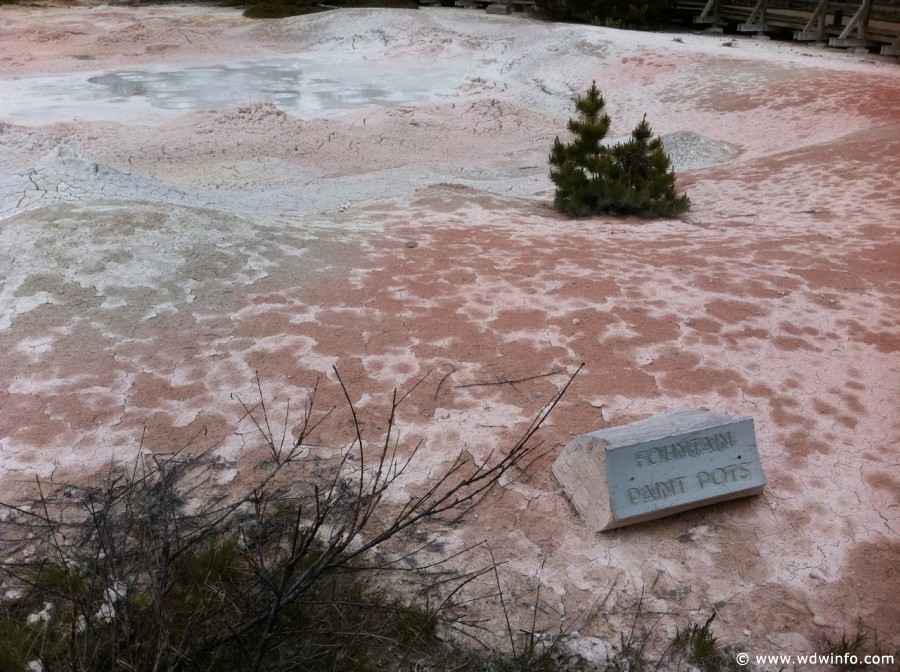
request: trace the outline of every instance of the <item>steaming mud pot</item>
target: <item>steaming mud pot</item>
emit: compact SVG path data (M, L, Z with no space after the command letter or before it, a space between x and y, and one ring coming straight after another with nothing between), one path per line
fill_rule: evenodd
M0 114L13 121L34 124L62 118L77 118L82 121L116 121L126 114L135 116L161 110L178 111L221 108L256 99L270 100L282 110L296 116L309 116L323 111L361 107L386 107L415 102L437 89L452 87L464 79L466 59L462 58L429 65L410 63L393 69L388 62L372 64L350 53L346 58L303 58L297 56L218 64L207 67L150 68L118 70L96 74L39 75L10 78L4 83L5 95Z
M351 10L256 24L229 10L195 7L34 9L5 7L0 14L0 85L6 93L0 111L0 353L0 476L5 500L23 496L35 476L90 482L108 458L127 459L144 449L172 451L198 432L236 465L222 480L236 488L250 481L262 453L232 393L252 399L257 371L275 408L339 366L372 432L377 433L392 388L406 389L430 373L401 409L404 438L426 443L401 485L413 493L464 448L478 461L512 443L580 361L587 364L541 434L547 453L491 495L471 518L438 533L445 554L488 538L503 566L510 616L530 625L535 591L541 585L538 627L573 632L571 646L600 656L632 622L639 602L659 637L717 611L717 634L741 651L798 654L867 622L887 646L900 646L900 501L897 388L900 315L900 189L900 71L895 64L796 45L739 40L729 49L716 36L636 33L453 10ZM683 406L753 417L767 484L762 495L597 535L584 526L549 471L571 437ZM694 208L684 220L565 219L552 212L546 153L572 112L571 97L595 79L605 95L615 137L625 137L644 115L667 142ZM195 85L210 73L236 73L248 63L276 81L292 61L317 74L270 87ZM475 608L498 620L499 606L483 601ZM346 62L377 72L333 69ZM341 401L334 391L322 393L322 404Z

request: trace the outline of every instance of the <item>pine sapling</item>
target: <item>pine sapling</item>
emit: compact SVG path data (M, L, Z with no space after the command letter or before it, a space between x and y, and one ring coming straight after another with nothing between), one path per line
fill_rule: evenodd
M659 137L655 138L645 116L626 143L610 148L601 143L610 127L610 117L604 112L605 102L594 81L586 94L577 98L575 104L578 118L569 120L567 127L574 139L567 144L556 138L549 157L551 179L556 186L555 208L575 217L597 214L636 215L644 217L676 216L687 210L690 204L686 194L678 195L675 189L675 176Z

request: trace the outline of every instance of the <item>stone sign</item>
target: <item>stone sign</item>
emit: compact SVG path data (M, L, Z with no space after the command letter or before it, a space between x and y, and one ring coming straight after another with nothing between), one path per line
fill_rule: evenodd
M637 422L601 430L577 437L568 444L552 467L553 473L589 527L596 532L651 520L701 506L760 493L765 483L757 450L752 418L733 419L724 412L682 409L658 414Z

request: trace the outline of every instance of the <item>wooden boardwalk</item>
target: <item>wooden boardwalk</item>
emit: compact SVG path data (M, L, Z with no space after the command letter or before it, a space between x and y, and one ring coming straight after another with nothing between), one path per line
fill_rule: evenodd
M881 54L900 57L900 2L894 0L893 4L879 4L878 0L862 0L852 3L827 0L674 0L676 15L713 31L723 31L726 27L758 35L791 33L796 40L826 43L831 46L844 48L879 49ZM417 0L421 6L450 6L483 9L496 14L509 14L534 8L535 0Z
M835 2L828 0L752 0L744 2L737 0L676 0L676 9L680 15L692 18L695 24L705 25L714 30L720 30L727 26L736 27L737 31L758 34L791 32L796 40L822 42L834 47L849 48L879 48L882 55L900 56L900 5L880 5L873 0L863 0L858 3Z

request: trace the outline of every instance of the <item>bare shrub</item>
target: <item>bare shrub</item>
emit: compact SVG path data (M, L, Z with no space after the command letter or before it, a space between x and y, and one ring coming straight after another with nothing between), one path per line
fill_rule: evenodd
M0 669L86 670L334 670L399 669L440 657L439 626L465 628L463 589L497 567L487 566L465 573L413 561L429 544L427 537L416 545L424 524L453 520L475 504L511 470L523 468L538 446L534 436L574 379L575 372L508 450L479 463L464 451L418 495L386 507L385 495L410 466L421 446L401 447L396 437L397 410L408 394L394 393L383 433L367 441L348 389L335 368L351 435L330 443L346 446L336 457L318 455L314 436L323 422L339 409L318 410L316 386L309 392L299 425L289 437L288 416L275 428L259 382L257 402L243 407L268 456L256 484L236 495L210 486L226 464L211 448L197 450L198 436L169 455L142 452L132 465L112 464L100 483L86 487L38 479L31 503L5 503L7 521L0 526L5 560L0 567L4 599L0 616ZM413 574L422 585L413 605L386 588L393 573ZM393 539L405 551L392 557L381 548Z

